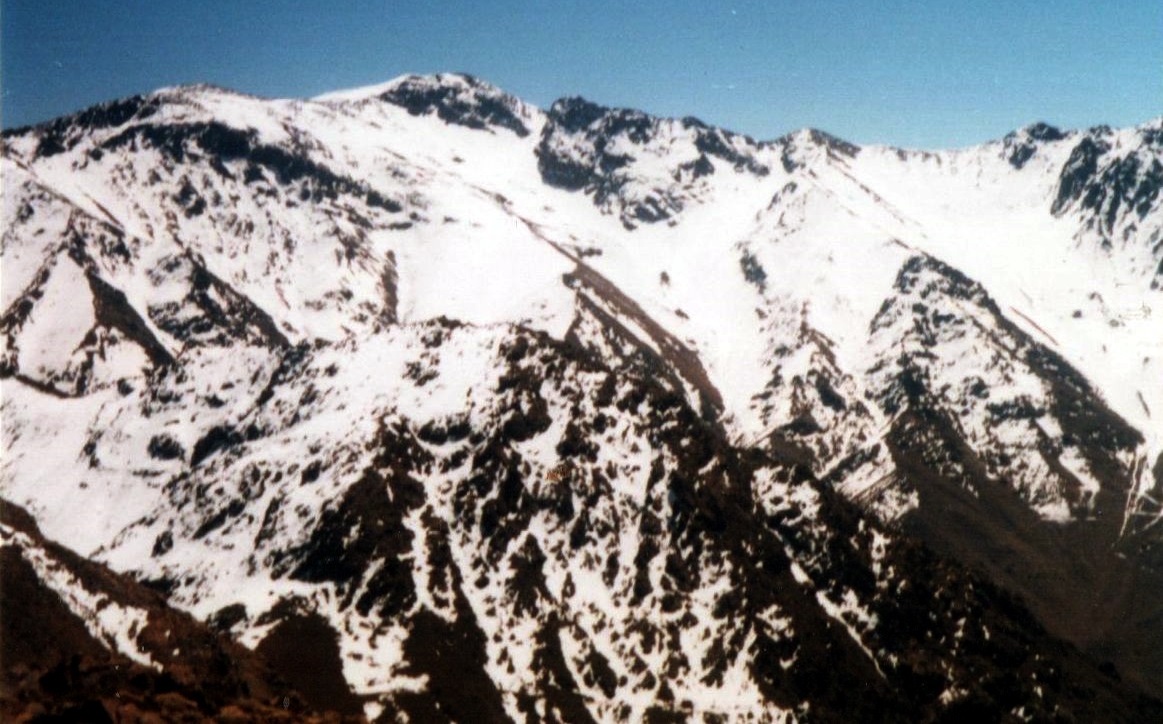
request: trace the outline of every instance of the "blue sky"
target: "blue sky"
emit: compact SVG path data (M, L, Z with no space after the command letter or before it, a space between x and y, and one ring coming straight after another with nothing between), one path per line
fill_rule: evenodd
M179 83L209 82L264 96L302 96L379 82L406 72L466 71L544 107L562 95L580 94L603 104L634 106L660 115L690 115L764 139L806 126L821 128L853 141L919 147L962 146L994 138L1037 119L1068 127L1135 124L1163 115L1163 0L916 2L877 1L669 2L638 1L442 2L359 0L333 3L256 0L0 0L0 117L5 128L40 121L101 101Z

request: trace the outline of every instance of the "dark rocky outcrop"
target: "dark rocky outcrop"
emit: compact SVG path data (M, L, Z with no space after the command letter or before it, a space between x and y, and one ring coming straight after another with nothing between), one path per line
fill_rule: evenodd
M694 118L661 119L636 110L608 108L579 97L568 97L556 101L551 107L536 151L541 178L549 185L592 195L595 204L604 210L617 211L627 226L672 220L691 199L690 184L713 174L712 158L724 163L737 172L763 177L770 171L756 156L761 145L747 137L709 126ZM694 159L675 164L665 178L639 180L632 174L638 154L657 153L657 146L684 135L690 138L690 152Z
M501 127L523 138L531 133L519 111L519 100L470 75L438 75L433 76L410 76L380 95L379 99L402 107L413 115L434 114L447 123L483 130Z

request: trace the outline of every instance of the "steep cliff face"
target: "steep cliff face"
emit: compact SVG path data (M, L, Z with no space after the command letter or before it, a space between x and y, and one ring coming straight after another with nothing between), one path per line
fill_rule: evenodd
M931 154L853 145L814 130L763 143L688 119L670 120L566 98L543 112L474 77L438 74L302 101L266 101L204 86L168 89L4 135L3 356L4 489L54 539L161 592L169 603L265 655L308 704L372 718L469 719L919 720L966 716L1157 718L1158 705L1132 692L1162 683L1159 529L1163 444L1151 415L1163 406L1163 347L1158 291L1158 125L1072 133L1037 124L979 148ZM134 660L131 634L119 629L62 638L78 650ZM6 556L42 544L12 531ZM33 591L28 565L12 567Z
M1108 249L1116 245L1150 252L1146 258L1156 262L1151 279L1151 289L1158 290L1163 283L1163 246L1157 223L1150 218L1157 214L1160 193L1163 188L1163 162L1159 159L1163 144L1163 120L1144 127L1133 135L1103 127L1092 129L1077 140L1061 172L1051 210L1056 216L1076 211L1084 222L1080 236L1092 236Z

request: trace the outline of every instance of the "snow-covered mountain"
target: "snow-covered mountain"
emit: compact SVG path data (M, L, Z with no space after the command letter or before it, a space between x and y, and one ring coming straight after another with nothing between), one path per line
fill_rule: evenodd
M1156 692L1163 683L1163 561L1158 523L1163 507L1163 379L1163 118L1134 129L1063 131L1039 123L982 146L940 153L857 146L812 129L764 143L689 119L671 120L567 97L543 111L470 76L437 74L304 100L264 100L206 86L165 89L3 135L3 495L28 509L49 538L165 592L171 604L277 658L297 631L335 637L341 678L369 718L498 719L912 720L986 712L1028 717L1107 712L1131 721L1158 710L1115 679ZM1050 636L1071 640L1105 670Z

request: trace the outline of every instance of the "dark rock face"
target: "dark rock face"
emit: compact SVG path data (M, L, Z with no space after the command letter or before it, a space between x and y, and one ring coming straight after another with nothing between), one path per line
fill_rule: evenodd
M692 183L715 173L712 158L725 163L737 173L766 176L770 171L754 154L761 147L749 138L709 126L691 117L677 121L657 118L635 110L607 108L578 97L557 100L548 112L548 121L536 150L542 181L552 186L591 194L596 205L606 210L618 212L626 226L664 221L675 217L692 198ZM639 178L635 173L635 165L640 156L659 153L659 145L677 137L691 145L695 158L675 165L668 178Z
M146 353L155 366L170 365L175 361L169 352L152 333L135 309L128 303L125 294L93 274L87 276L92 295L96 323L109 329L119 330L127 338L138 344Z
M715 157L727 162L737 171L745 171L760 178L769 174L770 170L750 154L737 150L734 141L741 139L748 145L754 147L758 146L750 137L741 137L722 129L710 127L700 123L692 125L688 119L683 120L684 127L696 129L695 147L706 156Z
M148 124L134 125L104 140L96 150L111 151L128 147L135 148L145 145L156 149L175 164L182 164L189 160L198 160L206 153L212 158L211 165L219 174L234 178L224 164L237 161L246 162L245 177L247 183L265 178L267 173L280 185L300 184L310 200L335 199L341 194L362 197L369 207L395 213L402 211L402 205L364 184L342 176L308 157L278 146L261 143L254 131L243 131L215 121L204 123L155 125ZM189 197L184 200L189 203L194 197Z
M1128 156L1112 164L1102 171L1097 184L1088 189L1082 199L1082 208L1096 212L1102 227L1108 234L1113 232L1122 210L1128 214L1132 213L1140 219L1144 218L1153 208L1163 186L1163 165L1155 158L1146 167L1136 156Z
M1141 146L1114 152L1102 129L1096 129L1088 133L1075 147L1061 172L1057 194L1051 208L1052 213L1060 215L1071 209L1078 209L1083 215L1088 227L1097 232L1107 248L1117 239L1117 231L1131 231L1156 210L1163 185L1163 163L1158 159L1163 146L1158 129L1147 129L1141 133Z
M35 127L24 127L3 131L5 139L34 131L38 133L39 137L35 155L40 158L53 156L73 149L79 141L95 131L119 127L133 121L144 121L156 114L162 104L157 98L139 95L98 105L72 115L63 117Z
M170 436L164 434L153 436L150 441L148 448L148 452L153 458L164 460L170 460L180 458L184 456L184 450L180 444Z
M1057 193L1051 208L1052 213L1059 214L1068 206L1082 197L1093 185L1098 169L1098 159L1110 149L1104 141L1087 136L1076 145L1061 173Z
M290 342L268 313L228 285L195 259L186 256L166 259L161 266L166 273L177 279L184 277L189 290L182 300L149 306L149 317L158 328L186 346L212 345L227 346L241 341L276 348L288 347Z
M254 652L269 662L276 673L297 690L309 706L320 711L333 711L346 716L362 718L362 701L351 692L343 674L336 633L322 617L315 614L298 615L292 613L278 622Z
M1059 129L1043 122L1038 122L1016 132L1007 135L1003 140L1004 152L1009 163L1016 169L1022 169L1026 164L1036 153L1041 143L1052 142L1065 139L1066 135Z
M432 113L447 123L483 130L497 127L506 129L521 137L529 136L529 129L515 109L520 105L516 99L471 76L465 75L451 76L450 82L445 82L449 77L438 75L434 77L410 77L378 97L382 100L403 107L412 115L424 115Z
M740 265L744 276L747 281L757 287L761 293L766 290L766 284L767 274L758 260L753 254L748 253L744 253L740 260Z
M1136 137L1112 150L1109 128L1092 129L1076 146L1061 172L1057 195L1051 208L1052 213L1060 216L1072 211L1081 217L1084 231L1109 252L1132 243L1147 247L1151 267L1145 270L1151 279L1150 288L1156 290L1163 288L1163 247L1158 230L1152 228L1151 220L1157 216L1163 188L1163 129L1149 126L1137 130Z
M844 157L853 158L859 154L860 150L859 146L839 138L826 132L815 129L811 129L809 133L811 140L816 144L825 147L831 152Z
M1036 141L1056 141L1064 139L1066 136L1060 129L1044 122L1037 122L1026 129L1027 136Z
M594 194L595 202L600 205L619 192L626 180L616 178L614 172L628 165L633 159L631 155L615 153L607 150L613 137L621 132L633 143L641 144L649 140L655 120L637 111L609 109L580 98L575 97L555 101L549 112L550 122L543 131L540 145L537 150L538 164L543 180L550 185L571 190L583 190ZM565 141L572 136L582 136L584 145L578 153L558 152L553 148L555 140Z

